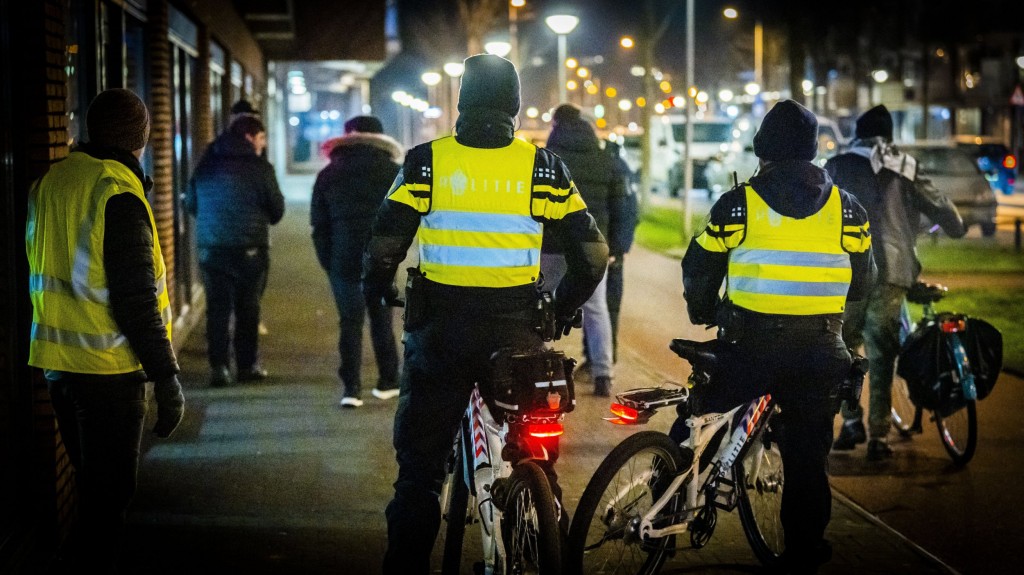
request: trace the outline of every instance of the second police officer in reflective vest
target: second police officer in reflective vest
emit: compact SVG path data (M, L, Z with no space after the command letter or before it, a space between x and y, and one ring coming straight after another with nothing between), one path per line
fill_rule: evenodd
M726 360L721 362L702 400L703 411L720 412L769 392L780 406L778 439L786 479L781 511L787 568L794 572L813 572L830 557L830 547L822 537L831 515L831 494L827 474L827 458L833 435L833 410L830 394L849 372L851 357L841 337L843 312L848 301L862 300L870 290L872 269L871 244L866 213L853 196L836 188L825 171L812 163L817 153L817 119L810 111L789 99L775 105L766 115L752 143L761 167L757 176L725 193L712 207L708 226L692 240L682 263L684 294L693 324L718 324ZM676 440L686 436L681 417L671 429ZM724 301L718 296L724 280L726 288Z
M518 73L510 62L493 54L468 57L460 89L456 135L411 148L398 178L379 210L364 262L364 295L373 302L398 296L392 279L414 238L419 242L419 267L411 272L415 286L407 294L405 326L405 360L393 437L399 469L394 498L387 507L388 547L384 561L384 573L425 574L441 519L438 496L443 481L445 462L475 382L488 374L490 354L502 347L540 348L543 340L534 329L542 236L549 233L564 246L569 271L554 291L555 317L566 332L580 306L587 300L605 273L609 250L562 162L552 153L514 137L514 122L520 106Z

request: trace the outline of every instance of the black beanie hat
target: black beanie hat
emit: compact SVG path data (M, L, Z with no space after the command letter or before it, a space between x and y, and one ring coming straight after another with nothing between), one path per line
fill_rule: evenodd
M553 124L557 124L581 120L581 109L573 104L566 103L559 106L555 109L552 115L552 120Z
M88 108L86 122L90 143L97 146L131 152L145 147L149 137L150 125L149 114L145 104L136 94L128 90L119 88L103 91L93 99Z
M251 103L244 99L236 102L231 106L230 111L231 115L244 114L260 115L253 107Z
M879 105L870 109L863 114L856 120L855 137L861 139L865 139L879 136L886 140L891 142L893 138L893 122L891 114L884 105Z
M818 125L816 116L807 108L792 100L785 100L776 104L765 116L753 140L754 153L758 158L768 161L798 160L811 161L816 157L818 150Z
M462 112L469 108L487 108L501 111L516 117L520 108L520 83L517 71L510 61L493 54L478 54L465 59L459 95L458 110Z
M350 119L344 123L344 130L346 134L352 132L371 133L382 134L383 130L382 122L375 116L363 115L365 116L357 116Z

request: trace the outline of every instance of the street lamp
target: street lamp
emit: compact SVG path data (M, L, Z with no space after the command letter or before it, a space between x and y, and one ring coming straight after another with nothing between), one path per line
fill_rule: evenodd
M754 35L754 77L753 82L759 86L763 86L763 26L759 17L755 18ZM737 10L730 7L723 10L723 16L728 19L736 19L740 16Z
M510 0L508 17L509 21L510 54L509 58L518 71L519 67L518 38L518 31L517 27L518 17L518 9L524 7L526 3L525 0Z
M567 48L566 45L566 36L574 30L579 22L578 17L566 14L548 16L544 21L550 29L558 35L558 71L559 103L566 101L566 79L565 64Z
M501 41L491 41L484 44L484 48L487 53L499 56L505 58L511 51L511 45L509 42Z
M437 86L441 82L442 78L441 74L435 71L427 71L421 75L421 80L428 88L428 107L431 105L435 105L439 99ZM435 130L434 136L436 136L436 123L432 122L430 123Z

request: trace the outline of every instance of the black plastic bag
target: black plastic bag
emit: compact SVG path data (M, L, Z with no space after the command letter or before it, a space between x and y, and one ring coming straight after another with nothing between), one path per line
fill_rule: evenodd
M906 381L911 401L918 407L934 411L943 417L963 407L970 398L965 393L962 374L954 353L954 344L958 339L966 354L977 400L983 399L990 394L995 384L1002 366L1002 336L998 330L983 320L952 314L941 314L935 322L912 332L902 344L896 373ZM956 322L964 319L965 328L954 333L944 333L941 328L942 322Z

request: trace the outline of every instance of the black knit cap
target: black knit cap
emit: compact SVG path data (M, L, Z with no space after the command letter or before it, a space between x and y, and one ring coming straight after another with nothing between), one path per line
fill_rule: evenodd
M355 116L344 123L344 130L346 134L351 132L374 133L380 134L383 133L383 128L382 123L377 117L365 115L363 116Z
M244 99L236 102L231 106L230 111L231 115L242 114L248 114L259 115L258 111L254 109L251 103Z
M552 124L559 124L581 120L581 109L573 104L567 103L558 106L552 113Z
M891 114L884 105L879 105L870 109L863 114L856 120L855 137L859 139L865 139L875 137L881 137L887 141L892 141L893 137L893 122Z
M768 161L800 160L811 161L816 157L818 150L818 124L816 116L807 108L792 100L785 100L776 104L765 116L753 140L754 153L758 158Z
M144 102L134 93L128 90L119 88L103 91L92 100L87 111L86 122L90 143L97 146L131 152L144 148L149 139L150 125L149 113Z
M469 108L486 108L498 110L513 116L518 114L520 107L520 83L518 74L513 64L504 58L491 54L478 54L464 60L464 72L462 76L459 95L458 110L462 112Z

